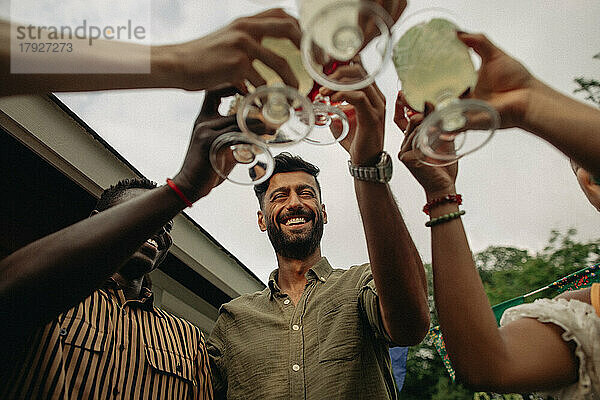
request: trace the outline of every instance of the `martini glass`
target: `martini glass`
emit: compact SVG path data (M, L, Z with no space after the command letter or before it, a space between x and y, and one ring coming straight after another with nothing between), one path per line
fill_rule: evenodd
M303 32L301 47L303 63L307 71L314 80L323 86L340 91L356 90L370 85L384 66L391 53L391 28L394 22L386 10L373 1L343 0L298 0L300 15L299 21ZM336 73L332 65L356 66L356 75L351 77Z
M495 130L499 127L500 119L498 114L488 103L473 99L460 98L476 86L477 76L469 48L458 39L456 33L458 25L455 18L447 9L425 9L401 20L398 31L394 35L399 38L394 46L393 59L405 99L412 109L418 112L424 112L426 103L433 105L436 109L426 117L418 129L412 144L418 155L421 162L428 165L440 166L452 164L465 155L477 150L490 140Z

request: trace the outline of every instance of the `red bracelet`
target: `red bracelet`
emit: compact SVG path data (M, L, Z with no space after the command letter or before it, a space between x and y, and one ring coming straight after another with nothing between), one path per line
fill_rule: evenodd
M168 185L186 205L188 207L192 207L193 203L189 201L185 195L183 193L169 177L166 181Z
M443 197L434 199L426 203L423 208L423 212L429 216L432 208L438 205L445 203L456 203L461 206L462 202L462 196L459 194L453 195L455 194L450 194Z

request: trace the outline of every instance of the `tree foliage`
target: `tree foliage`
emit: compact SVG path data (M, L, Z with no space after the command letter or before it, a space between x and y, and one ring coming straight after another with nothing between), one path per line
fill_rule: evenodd
M594 79L579 77L574 80L578 84L578 88L574 90L575 93L582 92L586 95L585 99L590 101L599 106L600 106L600 81ZM600 59L600 52L592 58Z
M534 253L526 250L508 246L494 246L474 255L475 264L479 271L491 304L495 304L527 293L547 285L571 273L590 265L600 262L600 239L586 242L576 240L576 229L571 229L564 233L552 230L547 245L541 251ZM444 400L473 399L476 394L458 383L453 383L447 373L441 359L432 343L426 341L410 349L407 362L407 372L404 386L400 394L400 400L417 400L429 399ZM434 307L431 265L426 265L426 270L429 288L432 325L438 325ZM530 397L527 395L496 395L480 393L477 398L521 399ZM547 290L536 297L553 297L556 293Z

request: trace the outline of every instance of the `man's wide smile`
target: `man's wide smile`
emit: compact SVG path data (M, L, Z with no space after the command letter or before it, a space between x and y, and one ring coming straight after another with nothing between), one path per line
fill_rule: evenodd
M294 229L298 229L303 227L307 225L308 223L312 221L311 217L304 215L292 215L280 219L280 224L283 226Z

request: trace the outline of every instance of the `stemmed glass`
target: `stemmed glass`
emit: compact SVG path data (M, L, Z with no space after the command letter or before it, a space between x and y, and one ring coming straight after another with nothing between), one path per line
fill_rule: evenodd
M259 184L269 178L274 168L274 160L268 146L283 146L298 142L308 135L314 124L315 118L311 103L306 97L299 94L297 90L281 84L277 84L270 86L261 86L245 97L237 100L235 105L237 122L241 132L232 132L221 135L211 145L209 156L213 169L222 177L238 184L246 185Z
M424 113L426 103L433 105L436 109L424 119L413 140L413 148L417 150L420 161L428 165L440 166L452 164L465 155L475 151L489 141L500 122L499 114L487 103L479 100L460 98L475 87L477 80L477 74L468 47L459 40L456 33L458 29L457 19L448 10L436 8L423 10L402 19L394 36L399 38L393 48L393 59L405 99L413 110Z
M316 145L328 145L333 144L344 139L349 130L349 122L345 113L335 104L331 104L328 97L319 95L320 85L314 82L303 66L300 50L288 39L265 37L260 44L283 58L287 61L299 82L298 92L309 99L312 103L312 107L315 119L315 123L309 134L304 138L305 142ZM280 82L280 78L275 72L259 61L255 60L252 64L256 70L269 84ZM334 137L330 128L334 123L340 128ZM287 13L294 14L289 9Z
M375 77L383 68L391 53L391 28L394 22L386 10L373 1L347 0L297 0L300 13L299 21L303 32L301 47L304 66L313 79L323 86L340 91L355 90L368 86L374 81ZM350 65L358 64L357 75L351 77L343 74L337 74L332 66L339 65Z
M300 91L285 86L272 77L277 73L255 60L254 67L269 84L257 88L237 104L237 119L241 132L228 133L214 141L210 153L210 159L214 169L221 176L238 184L258 184L269 178L274 166L273 158L268 146L287 145L303 140L311 144L324 145L342 141L349 131L348 117L340 108L318 93L319 84L337 90L354 90L371 84L389 56L392 20L385 10L372 1L298 0L303 37L301 46L302 54L286 39L264 38L261 44L286 59L301 83ZM335 72L340 65L360 65L360 73L355 77L343 76ZM302 90L302 82L312 81L311 76L319 83ZM232 172L229 166L232 161L234 165ZM332 129L335 123L336 135Z

